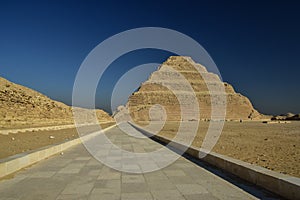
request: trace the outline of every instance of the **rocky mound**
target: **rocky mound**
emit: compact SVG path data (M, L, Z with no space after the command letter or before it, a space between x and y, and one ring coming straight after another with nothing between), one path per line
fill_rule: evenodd
M286 113L287 114L276 115L278 116L274 116L270 119L275 120L300 120L300 114Z
M127 105L126 105L133 120L142 121L149 121L149 108L156 104L162 105L167 113L167 120L173 121L184 120L193 120L192 116L187 119L181 119L179 102L173 92L163 85L169 84L178 91L180 95L184 95L184 98L189 99L189 95L185 86L179 79L178 72L188 81L196 95L198 101L200 113L200 119L211 119L211 94L218 95L217 93L208 89L208 85L211 88L220 84L224 85L227 100L226 109L226 119L235 120L246 120L267 118L256 110L255 110L247 97L235 92L233 87L227 83L223 83L216 74L208 72L204 66L196 63L189 57L176 56L172 56L161 65L157 71L153 72L148 80L142 84L138 91L132 94L129 98Z
M28 88L11 82L5 79L0 77L0 128L18 128L22 127L43 126L49 125L68 124L73 124L73 119L72 108L60 102L53 100L42 94L38 92ZM101 110L96 111L99 121L112 121L112 118L105 112Z

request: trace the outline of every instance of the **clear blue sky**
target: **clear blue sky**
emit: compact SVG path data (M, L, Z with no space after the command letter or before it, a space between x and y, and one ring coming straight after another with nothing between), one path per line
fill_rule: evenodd
M300 53L300 4L295 1L284 1L278 3L271 1L182 1L130 1L126 2L120 1L11 1L0 1L0 76L39 91L54 99L71 104L73 82L77 71L83 60L92 49L103 40L119 32L134 28L148 26L163 27L173 29L188 35L196 40L205 48L215 61L220 71L224 81L231 83L237 91L249 97L259 111L272 114L289 112L300 113L299 77L300 73L299 59ZM141 64L151 62L162 62L170 55L166 52L146 50L131 53L122 57L112 65L116 66L109 71L105 79L108 83L99 90L97 97L97 106L109 111L111 91L118 78L132 67Z

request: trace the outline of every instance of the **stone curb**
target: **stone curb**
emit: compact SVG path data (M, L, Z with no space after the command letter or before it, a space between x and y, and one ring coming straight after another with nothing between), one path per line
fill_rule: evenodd
M300 178L295 177L286 175L255 165L249 163L212 152L208 154L203 158L199 159L199 154L202 153L200 150L192 147L187 147L182 144L161 136L155 135L149 131L145 130L141 127L135 124L129 122L132 126L144 134L153 138L165 144L168 144L173 147L179 150L188 149L184 152L193 157L204 161L218 168L228 172L237 176L242 179L268 190L285 198L293 200L300 199Z
M47 126L39 127L29 128L11 129L0 130L0 134L4 135L20 133L36 131L43 131L48 130L46 131L53 130L58 130L71 128L80 127L96 125L98 124L92 123L87 123L85 124L80 124L75 126L75 124L62 125L52 126ZM108 123L112 123L110 122L105 122Z
M85 141L93 137L98 134L99 134L99 131L98 131L73 140L54 145L52 145L44 147L31 151L18 154L8 157L9 158L0 159L0 178L11 174L23 168L38 162L44 159L61 152L75 145L82 143L82 141ZM101 132L102 132L106 131L116 126L116 124L101 130Z

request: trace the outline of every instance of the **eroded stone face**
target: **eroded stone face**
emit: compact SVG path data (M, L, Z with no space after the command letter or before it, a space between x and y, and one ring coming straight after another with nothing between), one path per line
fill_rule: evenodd
M266 118L254 109L249 99L242 95L235 92L233 87L230 84L222 82L217 75L207 71L205 67L200 64L196 63L189 57L176 56L172 56L161 65L157 71L153 72L147 81L141 85L140 89L132 95L130 96L126 106L129 110L131 117L136 121L149 121L149 110L153 105L158 104L163 106L167 113L167 120L173 121L188 120L194 120L192 119L181 119L179 102L173 92L162 85L171 84L176 89L177 94L181 95L188 100L191 94L187 92L187 86L178 81L179 73L185 77L194 91L198 101L200 113L200 119L211 119L211 95L221 95L219 90L220 86L224 87L227 102L221 102L226 104L226 119L240 120L238 119L248 120ZM171 67L173 70L167 70Z
M5 79L0 77L0 128L18 128L24 126L39 126L50 125L69 124L73 123L73 119L72 108L60 102L53 100L42 94L38 92L28 88L11 82ZM100 121L112 121L112 118L105 112L101 110L97 110L96 113L97 116ZM82 117L83 119L87 118L86 112L82 112Z

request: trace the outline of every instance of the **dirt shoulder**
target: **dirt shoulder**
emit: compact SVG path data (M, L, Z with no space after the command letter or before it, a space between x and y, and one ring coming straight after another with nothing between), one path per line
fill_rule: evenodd
M28 151L36 149L50 145L62 143L62 142L78 138L78 134L76 128L70 128L66 129L57 130L33 131L29 131L25 132L6 135L0 135L0 159L9 157L10 156ZM91 133L97 131L98 127L94 125L90 125L92 126L80 127L87 133ZM115 124L114 121L110 123L105 123L101 124L101 128L106 128Z
M264 124L260 122L226 122L221 135L217 143L213 149L214 152L257 165L285 174L300 177L300 122L294 121L289 124ZM71 128L53 131L46 131L28 132L5 135L0 135L0 159L5 158L20 153L51 145L78 138L78 134L75 128ZM193 142L193 146L200 147L206 134L209 122L200 122L197 134ZM179 122L167 122L163 129L159 134L171 138L177 133ZM98 130L96 126L85 126L86 132L93 132ZM113 123L102 124L102 129L115 124ZM51 140L50 136L55 136Z
M265 124L261 122L245 122L241 123L237 122L225 122L225 124L221 136L212 151L224 155L273 170L284 174L288 174L293 176L300 177L300 121L293 121L288 124ZM197 134L192 144L195 147L200 147L208 129L209 122L200 122ZM162 130L159 134L166 137L171 138L177 133L179 122L167 122Z

